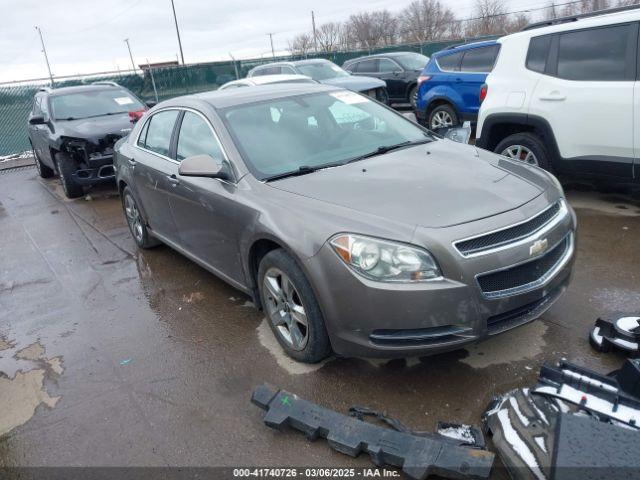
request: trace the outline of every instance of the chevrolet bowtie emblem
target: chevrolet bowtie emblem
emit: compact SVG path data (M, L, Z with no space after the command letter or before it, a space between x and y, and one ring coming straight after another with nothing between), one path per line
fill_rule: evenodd
M538 255L542 253L547 250L548 246L548 241L545 237L545 239L540 239L533 243L530 247L530 256L533 256Z

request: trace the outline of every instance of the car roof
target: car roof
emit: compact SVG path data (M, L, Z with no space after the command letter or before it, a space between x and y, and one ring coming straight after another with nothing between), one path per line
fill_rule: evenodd
M505 36L499 39L500 44L512 38L532 37L559 32L578 30L587 28L610 25L621 23L640 21L640 8L631 8L619 11L584 17L577 16L573 17L568 17L558 20L568 20L561 23L558 23L547 26L538 26L534 24L528 29Z
M496 38L491 40L487 40L469 43L458 45L451 46L437 52L432 55L432 57L437 57L451 54L459 51L463 51L469 49L482 47L487 46L496 45L498 42Z
M126 90L126 88L118 85L108 85L102 84L100 85L85 85L73 86L67 87L55 88L47 92L50 96L54 96L68 94L78 93L90 91L112 90L115 89Z
M180 106L187 106L192 103L205 103L216 109L253 103L261 101L284 98L307 94L337 91L342 91L343 89L333 86L317 83L279 83L264 85L259 88L243 88L218 90L178 97L160 103L159 107Z
M366 59L384 58L389 57L398 57L410 54L414 54L427 56L419 52L407 51L402 51L400 52L392 52L375 54L357 57L352 59L350 59L344 62L346 64Z
M314 81L309 77L304 75L294 74L275 74L273 75L265 75L254 77L247 79L251 82L256 85L264 85L272 83L286 82L289 81L294 80L298 81L303 80L308 80L310 83Z

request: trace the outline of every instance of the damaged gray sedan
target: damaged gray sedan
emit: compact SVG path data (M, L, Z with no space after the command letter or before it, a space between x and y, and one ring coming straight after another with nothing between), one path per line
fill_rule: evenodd
M531 321L545 312L569 285L574 256L576 219L555 177L538 168L438 137L367 96L330 86L298 84L205 93L173 99L157 105L138 122L130 136L117 144L115 161L117 180L127 220L138 247L147 248L163 242L250 296L261 306L280 345L291 357L304 362L317 362L333 352L343 356L392 357L429 354L458 348Z

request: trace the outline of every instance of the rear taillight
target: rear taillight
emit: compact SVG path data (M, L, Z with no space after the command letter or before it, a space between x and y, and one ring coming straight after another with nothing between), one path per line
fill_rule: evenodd
M130 111L129 114L130 120L132 123L136 123L144 114L146 111L146 109L143 109L135 111Z
M426 75L420 75L417 80L418 85L419 85L424 82L429 80L433 77L432 76Z
M487 84L483 84L480 90L479 96L479 100L481 104L485 99L487 95L488 91L488 88Z

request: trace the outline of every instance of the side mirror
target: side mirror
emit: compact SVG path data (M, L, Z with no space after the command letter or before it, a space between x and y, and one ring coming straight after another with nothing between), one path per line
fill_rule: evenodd
M471 124L469 121L465 121L462 127L453 128L449 128L444 134L445 138L460 143L468 144L470 139L471 133Z
M157 105L158 102L154 101L146 101L145 104L148 108L152 108Z
M45 117L41 115L36 115L38 116L33 116L29 118L29 124L34 125L42 125L46 123L45 118Z
M227 163L223 161L215 159L207 154L202 154L185 158L180 164L178 172L180 176L203 177L225 179L225 180L231 178L229 167Z

